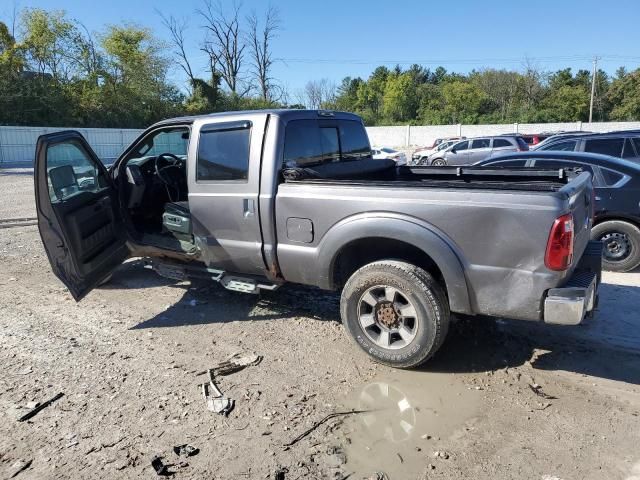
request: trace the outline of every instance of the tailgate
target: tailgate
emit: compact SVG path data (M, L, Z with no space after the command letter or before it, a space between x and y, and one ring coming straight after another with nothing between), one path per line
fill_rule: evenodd
M590 233L593 222L594 200L595 202L594 192L591 174L587 172L582 172L559 191L567 195L568 201L568 213L571 213L573 217L575 234L574 239L574 254L572 264L570 270L573 270L580 260L590 239Z

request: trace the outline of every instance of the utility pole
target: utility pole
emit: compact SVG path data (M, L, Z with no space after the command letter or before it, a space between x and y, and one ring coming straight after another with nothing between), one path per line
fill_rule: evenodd
M594 100L595 94L595 90L597 71L597 65L598 57L594 57L593 64L592 82L591 89L590 107L589 114L589 123L592 123L593 113Z

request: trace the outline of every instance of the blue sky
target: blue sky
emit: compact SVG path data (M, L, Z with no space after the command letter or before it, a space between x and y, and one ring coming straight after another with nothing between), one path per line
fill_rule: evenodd
M441 64L449 70L464 72L485 67L521 69L525 58L529 57L543 70L555 70L566 66L590 69L593 55L601 56L601 67L612 74L620 64L634 69L640 66L640 9L636 0L618 0L614 2L546 0L474 1L465 0L434 2L414 0L381 1L377 0L273 0L272 4L279 8L283 27L274 45L274 54L281 60L274 69L274 76L293 94L311 79L328 78L338 83L345 76L367 76L376 66L384 63L391 67L397 63L406 66L414 62L433 68ZM201 21L195 13L202 0L15 0L1 0L0 19L9 20L14 3L19 7L39 7L47 9L62 9L94 31L100 31L105 24L129 22L151 27L159 37L165 34L155 8L168 15L188 18L191 26L188 37L195 65L203 69L206 59L198 49L203 36ZM264 11L267 1L244 0L243 11ZM172 75L179 82L183 77L177 68Z

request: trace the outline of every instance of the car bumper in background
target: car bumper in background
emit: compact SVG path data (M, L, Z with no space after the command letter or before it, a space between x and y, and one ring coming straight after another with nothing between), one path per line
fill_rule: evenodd
M596 309L598 297L598 288L601 280L602 248L601 242L590 241L588 245L578 267L569 280L563 287L550 289L544 302L544 322L549 324L572 325L578 325Z

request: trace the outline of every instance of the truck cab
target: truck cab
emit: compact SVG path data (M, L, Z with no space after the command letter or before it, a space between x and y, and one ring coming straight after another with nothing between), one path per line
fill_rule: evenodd
M35 177L40 231L55 272L78 301L110 274L116 266L130 256L164 260L153 265L176 277L186 276L185 263L189 272L211 277L228 287L248 291L275 288L283 281L277 268L274 202L281 168L301 157L311 163L323 154L309 138L317 132L323 136L317 142L338 153L339 141L355 155L370 154L368 141L360 117L345 113L285 110L235 112L171 119L151 126L125 150L110 168L105 167L83 137L73 130L41 136L37 144ZM283 134L286 122L294 121L285 150ZM281 165L275 158L285 159Z

